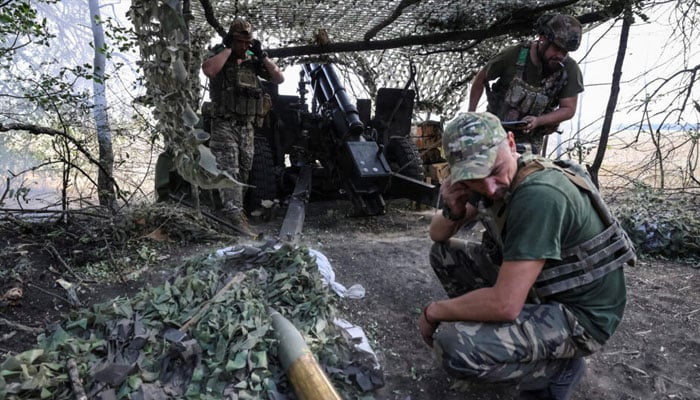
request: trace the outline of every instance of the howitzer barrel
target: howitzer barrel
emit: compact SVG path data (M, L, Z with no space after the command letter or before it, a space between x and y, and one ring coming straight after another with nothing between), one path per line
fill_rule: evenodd
M280 361L297 396L301 400L341 400L341 398L321 368L299 332L293 324L278 312L270 308L269 311L276 336L279 342L278 352Z
M332 64L303 64L304 72L310 77L314 96L319 102L323 104L334 101L343 118L342 124L334 118L338 131L345 135L360 136L364 130L364 125L361 120L356 105L352 102L340 80Z

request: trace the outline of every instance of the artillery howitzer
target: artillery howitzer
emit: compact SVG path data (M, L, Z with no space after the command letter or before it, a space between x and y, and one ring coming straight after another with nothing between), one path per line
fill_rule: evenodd
M411 123L415 93L406 86L402 89L382 88L377 92L374 117L370 118L371 100L361 99L354 104L341 83L332 64L304 64L300 73L299 96L276 95L276 86L269 87L273 106L264 127L257 131L255 141L255 155L249 182L254 188L249 189L246 202L249 209L259 206L261 200L291 197L281 236L286 239L299 233L303 222L305 202L341 198L349 199L353 205L353 215L368 216L385 214L385 199L406 198L431 206L437 203L437 188L424 182L423 163L410 137ZM307 104L307 84L311 89L311 110Z
M278 95L276 85L265 85L272 102L272 108L262 127L256 130L254 159L244 206L249 212L260 208L262 200L289 199L288 208L280 235L282 239L295 240L302 227L306 203L310 201L341 199L349 199L353 205L353 214L361 217L385 214L385 199L406 198L427 205L436 206L439 188L424 182L423 162L410 137L415 92L408 89L411 80L404 89L382 88L377 91L374 117L370 118L371 102L367 98L352 102L331 64L304 64L300 73L298 96ZM159 159L163 173L156 175L156 187L160 200L173 199L184 202L191 197L191 186L170 167L168 155L164 153ZM217 191L205 190L197 197L217 209L219 201ZM201 128L208 131L211 124L207 112L203 111ZM312 95L310 110L306 98L310 91Z

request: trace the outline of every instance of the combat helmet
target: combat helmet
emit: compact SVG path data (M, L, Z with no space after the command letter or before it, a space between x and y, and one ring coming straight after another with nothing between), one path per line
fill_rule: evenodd
M546 14L539 17L535 25L535 29L537 33L543 35L551 42L568 51L573 51L577 50L581 42L582 28L580 22L575 18L571 16L560 14Z
M248 22L240 18L235 18L231 25L230 24L229 34L232 35L234 39L241 40L253 40L253 29L252 25Z

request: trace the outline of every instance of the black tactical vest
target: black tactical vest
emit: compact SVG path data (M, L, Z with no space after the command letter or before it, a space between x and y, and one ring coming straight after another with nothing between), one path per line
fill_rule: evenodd
M508 86L504 88L497 85L493 89L486 87L488 99L488 111L493 113L504 121L512 121L519 120L527 115L533 115L538 116L553 110L558 103L560 90L568 83L568 74L565 67L541 80L540 85L531 85L524 80L524 72L530 47L530 43L523 43L515 65L516 71L513 79Z

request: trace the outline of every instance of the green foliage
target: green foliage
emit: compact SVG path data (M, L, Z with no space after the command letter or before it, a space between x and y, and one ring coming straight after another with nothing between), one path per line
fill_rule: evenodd
M612 203L611 209L614 213L634 243L638 253L653 256L661 256L674 259L687 258L700 259L700 226L698 197L696 193L690 193L670 194L652 190L646 187L638 187L616 198Z
M14 78L17 86L22 88L25 100L55 115L60 115L60 119L66 122L66 126L78 120L84 120L92 108L90 100L92 94L86 89L76 90L76 81L81 78L91 80L92 76L89 64L73 67L60 67L57 74L42 72L55 65L56 61L41 62L41 73L25 76L18 76Z
M138 51L138 44L136 32L131 28L123 27L111 18L108 18L101 22L104 23L106 28L105 31L105 36L110 39L110 44L118 51L124 53Z
M277 357L277 339L271 328L268 307L274 308L294 323L317 358L338 372L349 364L352 350L333 325L336 297L323 285L317 265L306 249L284 246L278 250L238 247L226 257L202 256L191 259L179 268L179 273L163 285L143 290L132 299L119 298L70 314L63 324L48 335L40 336L38 348L6 359L0 366L0 398L14 399L35 398L72 399L66 366L68 360L74 359L79 367L80 377L88 392L101 384L95 378L95 371L107 365L130 365L129 373L113 387L119 399L134 396L146 387L161 388L166 384L181 393L177 398L222 399L225 391L241 398L258 399L290 394L291 390ZM169 328L179 327L194 317L196 321L187 331L201 349L201 358L192 363L178 355L178 345L163 339ZM344 398L360 398L359 389L349 383L346 376L337 372L331 375ZM227 281L241 272L245 279L215 297Z
M73 176L68 170L74 167L81 172L90 170L85 168L86 160L75 156L77 143L85 149L90 149L90 142L85 142L85 121L89 121L92 108L89 89L79 84L82 79L91 79L90 65L66 66L58 53L49 49L54 35L50 33L46 19L40 19L34 3L22 0L10 0L0 8L0 76L3 82L0 94L6 101L0 111L0 123L19 122L40 130L44 128L55 129L73 140L49 134L39 137L36 131L29 139L16 133L4 143L10 145L2 149L6 151L8 163L14 164L15 160L24 159L31 155L42 162L41 167L22 165L23 172L13 168L10 174L14 181L11 187L17 187L18 176L31 170L36 173L53 172L63 167L63 177Z
M52 37L48 32L46 19L39 20L36 11L31 5L29 1L21 0L16 1L10 0L8 4L4 4L0 9L0 44L0 65L11 60L16 50L25 46L33 42L42 45L48 45L48 40Z
M107 143L111 136L103 135L103 141L95 141L96 122L92 114L94 106L93 91L95 83L103 84L116 74L111 70L97 71L87 47L93 37L83 24L88 14L87 8L76 3L56 3L52 0L6 0L0 4L0 94L5 101L0 108L0 124L19 123L35 138L46 139L24 146L20 153L8 151L8 163L31 154L43 153L32 166L22 167L28 169L37 164L42 164L35 170L57 174L49 177L61 179L67 196L61 199L67 203L75 198L86 199L97 193L102 197L105 192L94 188L91 184L97 184L98 161L103 160L106 166L111 164ZM96 22L107 27L107 35L111 40L95 50L105 55L117 72L122 65L111 58L114 51L135 49L133 30L120 27L117 22L108 18ZM132 130L132 125L112 132L115 136L137 135L143 124ZM128 95L120 93L118 86L107 92L119 99ZM134 190L123 188L118 183L120 196L124 199ZM116 114L123 110L113 106L109 110L110 114ZM119 83L128 82L128 76L121 75ZM13 186L17 185L16 168L13 172ZM97 154L98 143L105 152ZM18 136L19 131L12 131L12 136ZM116 148L117 156L121 155L120 148ZM134 111L128 116L139 115ZM4 152L0 156L5 161ZM98 122L97 127L105 126Z

